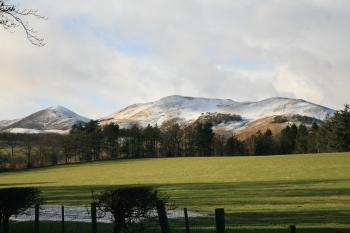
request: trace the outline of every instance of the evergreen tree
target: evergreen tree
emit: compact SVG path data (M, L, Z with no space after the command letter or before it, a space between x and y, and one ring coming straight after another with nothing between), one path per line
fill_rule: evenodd
M257 137L255 133L253 136L252 134L249 138L245 139L243 143L244 143L244 147L246 152L247 152L247 154L251 155L255 155L256 149L256 139Z
M136 124L132 126L132 128L128 130L129 142L128 141L129 149L128 155L131 157L142 158L144 154L143 147L143 137L142 129Z
M196 146L195 139L195 130L193 125L185 127L182 131L182 147L184 151L185 152L183 152L185 156L192 156L196 155L196 151L195 144Z
M337 152L350 151L350 116L349 105L345 105L344 110L336 111L333 116L329 117L324 124L320 127L318 139L319 149L320 152Z
M98 123L98 121L91 121L84 125L84 129L88 136L88 140L89 144L86 146L90 147L90 149L93 160L99 160L100 158L101 146L103 137L101 128Z
M216 134L214 135L213 146L213 152L215 156L223 156L224 154L225 138L225 136L220 134Z
M298 133L298 127L294 124L292 124L289 136L292 143L293 152L295 149L296 141L296 137Z
M268 129L263 135L260 130L256 135L255 142L255 154L258 155L269 155L274 153L275 143L274 144L274 139L272 133L270 129Z
M307 144L308 152L311 153L315 153L319 152L318 143L319 128L316 122L313 123L308 136L308 140Z
M118 156L118 148L119 130L119 125L114 123L111 123L104 126L103 126L102 130L104 139L109 157L112 158L117 158Z
M240 141L233 135L234 136L229 137L226 142L225 145L225 155L240 155L244 154L244 144Z
M295 142L295 153L307 153L308 151L308 131L305 125L301 124L298 129Z
M158 143L160 140L160 130L158 126L156 124L153 128L149 123L148 125L143 131L143 136L144 146L145 144L144 152L147 157L150 157L158 155Z
M294 152L295 150L296 137L298 132L298 129L296 125L294 123L292 126L288 126L282 130L278 140L279 153L284 154L290 154Z
M329 120L326 124L330 124L331 128L329 132L328 133L329 144L331 151L341 152L350 151L350 116L349 105L345 105L344 110L337 111Z
M76 140L77 146L80 156L80 160L90 161L91 160L99 160L100 158L101 146L103 137L102 133L101 128L98 123L98 121L90 121L90 122L83 124L74 125L70 133Z
M279 153L283 154L287 154L292 153L293 149L293 147L292 143L290 139L290 130L291 130L290 126L285 127L287 128L282 129L282 130L278 139L279 145Z
M173 157L182 155L181 154L181 143L182 131L179 124L174 120L168 120L170 121L165 121L161 126L161 136L160 143L161 151L162 155L169 156Z
M205 155L211 155L212 153L212 148L213 144L214 134L212 130L212 124L209 122L197 122L194 128L194 141L197 154L202 156Z

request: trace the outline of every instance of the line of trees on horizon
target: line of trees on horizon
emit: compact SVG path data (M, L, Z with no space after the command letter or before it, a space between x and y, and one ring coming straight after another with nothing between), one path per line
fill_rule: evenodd
M109 159L163 157L196 156L215 156L256 155L290 154L301 153L340 152L350 151L350 116L349 105L345 105L344 110L338 111L321 124L313 123L310 128L302 124L298 125L294 124L289 125L282 130L279 135L273 135L269 129L264 132L259 131L244 140L240 140L234 135L229 137L214 133L211 121L198 121L190 125L181 125L174 119L166 121L160 126L148 126L144 128L134 125L129 128L120 128L118 124L112 123L102 126L96 120L85 124L74 125L72 129L68 135L47 134L14 134L4 133L0 134L0 148L8 148L7 154L0 153L0 167L14 169L46 166L59 164L92 161ZM20 145L21 151L17 152Z

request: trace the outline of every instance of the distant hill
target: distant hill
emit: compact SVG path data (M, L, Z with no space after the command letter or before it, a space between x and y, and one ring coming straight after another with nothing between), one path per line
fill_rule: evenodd
M0 130L14 123L20 119L14 119L12 120L0 120Z
M34 113L22 119L16 121L2 128L2 132L3 131L14 133L49 133L47 132L56 133L65 133L69 131L74 124L82 122L87 122L91 119L79 115L64 107L60 106L54 106Z
M129 127L133 124L137 124L144 127L148 124L160 126L164 122L171 119L175 119L184 124L190 124L201 119L209 119L213 124L216 131L230 134L239 132L241 134L245 131L257 130L267 128L263 126L274 124L282 127L290 123L309 123L313 121L321 122L330 114L334 114L335 110L299 99L276 97L254 102L239 102L228 99L217 99L188 97L176 95L163 98L154 102L144 103L131 105L117 112L102 118L99 120L102 125L114 122L119 124L123 127ZM285 116L283 121L277 121L273 118L277 116ZM303 116L310 120L307 122L303 122ZM260 126L256 125L260 122Z
M289 124L295 123L298 124L303 123L310 126L312 122L323 122L327 116L333 114L335 110L299 99L276 97L254 102L239 102L229 99L220 99L202 98L174 95L165 97L153 102L134 104L120 110L120 111L98 119L101 125L104 125L112 122L116 123L125 128L130 127L134 124L144 127L149 124L161 126L163 122L170 120L174 120L184 125L189 125L199 121L210 121L213 125L214 132L229 135L235 134L243 139L259 130L263 131L269 128L276 133ZM0 121L0 130L13 133L67 133L74 124L81 122L89 122L89 118L81 116L66 108L61 106L55 106L34 113L24 118L10 121Z

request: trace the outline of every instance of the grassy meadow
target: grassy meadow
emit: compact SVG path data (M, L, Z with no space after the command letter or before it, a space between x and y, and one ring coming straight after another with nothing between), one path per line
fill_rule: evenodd
M189 210L212 214L217 207L224 207L230 223L237 227L247 226L260 229L285 227L289 224L295 224L304 228L342 229L345 233L350 227L350 153L334 153L328 154L269 156L224 157L203 157L148 159L122 160L86 163L28 170L0 173L0 188L20 186L32 186L41 187L47 204L82 205L88 205L91 201L91 191L97 192L110 188L128 185L152 185L168 195L176 204L178 208L187 207Z

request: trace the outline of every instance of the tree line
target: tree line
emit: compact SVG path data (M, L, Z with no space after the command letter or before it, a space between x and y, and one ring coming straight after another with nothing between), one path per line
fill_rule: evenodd
M337 111L326 119L324 123L318 124L315 122L312 123L311 127L307 127L303 124L297 125L293 124L283 129L280 134L275 137L272 135L271 130L268 130L264 133L258 132L245 141L246 147L248 150L248 154L262 155L275 154L295 154L312 153L335 152L346 152L350 151L350 116L349 105L345 105L344 110Z
M269 129L264 132L259 131L245 140L240 140L234 135L227 137L214 133L211 121L197 121L190 125L180 125L176 119L168 120L160 126L156 125L144 127L133 125L128 128L120 128L118 124L112 123L101 126L98 121L91 121L85 124L74 125L68 135L46 134L29 135L25 134L0 134L1 147L7 145L8 151L7 156L0 153L0 162L13 168L34 167L53 165L60 163L66 163L90 161L109 159L128 158L165 157L190 156L209 156L260 155L307 153L334 152L350 151L350 116L349 105L345 105L344 109L327 118L325 122L321 124L314 122L310 128L303 124L292 124L285 127L279 135L273 135ZM20 153L25 156L16 156L18 145L22 148Z

